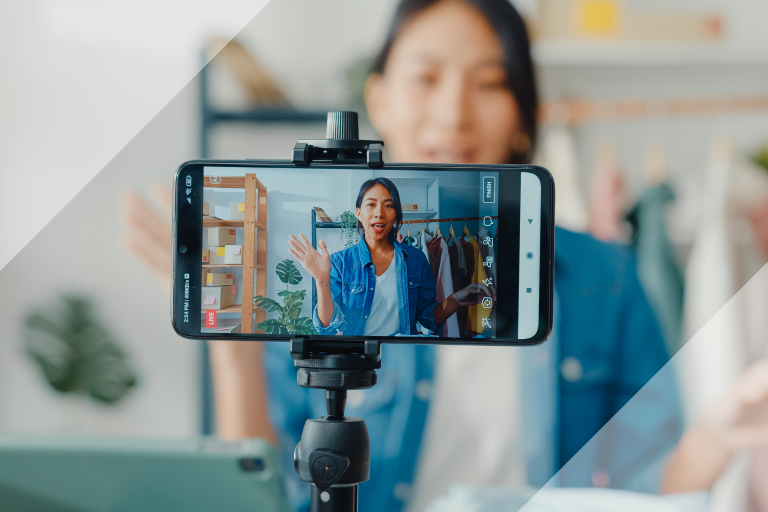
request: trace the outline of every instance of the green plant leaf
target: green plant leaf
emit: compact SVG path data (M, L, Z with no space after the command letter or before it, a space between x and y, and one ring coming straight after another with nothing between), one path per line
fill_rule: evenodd
M293 334L316 335L317 333L315 329L311 318L307 317L301 317L293 320L292 324L294 332Z
M137 377L126 355L102 324L97 319L91 302L81 297L63 297L59 307L47 306L31 314L26 320L24 334L25 352L40 368L45 378L54 390L64 393L88 394L95 400L110 404L119 401L137 382Z
M279 279L285 284L296 285L302 281L303 277L292 259L286 259L277 264L276 269L276 273Z
M258 295L254 297L254 304L258 308L262 309L269 312L278 312L282 311L283 307L276 300L261 296Z
M262 330L267 334L284 335L290 334L290 333L283 323L278 319L268 319L264 321L257 324L257 329Z

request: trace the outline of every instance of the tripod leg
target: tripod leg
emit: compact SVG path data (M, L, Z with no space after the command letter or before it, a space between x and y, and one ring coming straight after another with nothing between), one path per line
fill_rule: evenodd
M358 485L354 484L341 486L333 486L324 491L319 490L316 485L311 484L311 499L310 512L357 512L358 508Z

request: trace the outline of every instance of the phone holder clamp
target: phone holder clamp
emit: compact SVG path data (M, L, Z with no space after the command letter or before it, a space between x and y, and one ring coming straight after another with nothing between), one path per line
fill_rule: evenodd
M326 139L303 139L298 141L292 151L292 162L296 165L308 165L314 161L324 161L340 164L366 164L371 167L380 167L384 166L383 151L384 141L376 140L359 140L358 117L357 112L345 111L328 112Z

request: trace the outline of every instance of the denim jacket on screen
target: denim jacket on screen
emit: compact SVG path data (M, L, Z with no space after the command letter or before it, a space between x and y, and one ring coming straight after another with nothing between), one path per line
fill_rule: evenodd
M334 314L328 326L324 328L319 320L316 306L313 312L313 324L319 335L335 335L358 336L363 334L366 322L370 314L376 285L376 275L370 252L364 237L357 244L331 255L331 293L334 304ZM440 326L436 326L433 314L436 304L436 286L429 263L423 253L415 248L395 242L395 254L393 263L395 267L400 318L400 334L417 335L416 322L432 331L438 331Z

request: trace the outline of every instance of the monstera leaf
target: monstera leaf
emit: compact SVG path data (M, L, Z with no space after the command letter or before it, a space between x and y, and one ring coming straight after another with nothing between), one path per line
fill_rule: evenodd
M282 335L317 334L310 317L300 317L304 299L306 298L307 290L290 291L287 286L285 290L279 290L276 294L284 300L282 305L276 300L260 296L254 297L254 304L259 308L268 312L279 313L279 318L268 319L257 324L257 329L269 334ZM293 260L285 259L276 266L276 272L281 281L287 285L299 283L302 279L302 275Z
M269 312L278 312L282 311L283 307L276 300L272 299L258 295L254 297L254 305L259 308Z
M60 308L44 307L27 318L24 332L25 350L28 356L38 364L48 383L56 390L62 393L75 393L87 395L100 402L111 404L120 400L137 382L137 378L125 354L111 335L96 318L92 304L87 299L76 297L64 297Z
M257 329L264 331L267 334L284 335L291 334L283 322L280 321L280 319L269 319L264 321L257 324Z
M294 260L286 259L276 265L276 272L278 277L283 283L291 285L297 285L302 281L303 277L293 261Z

